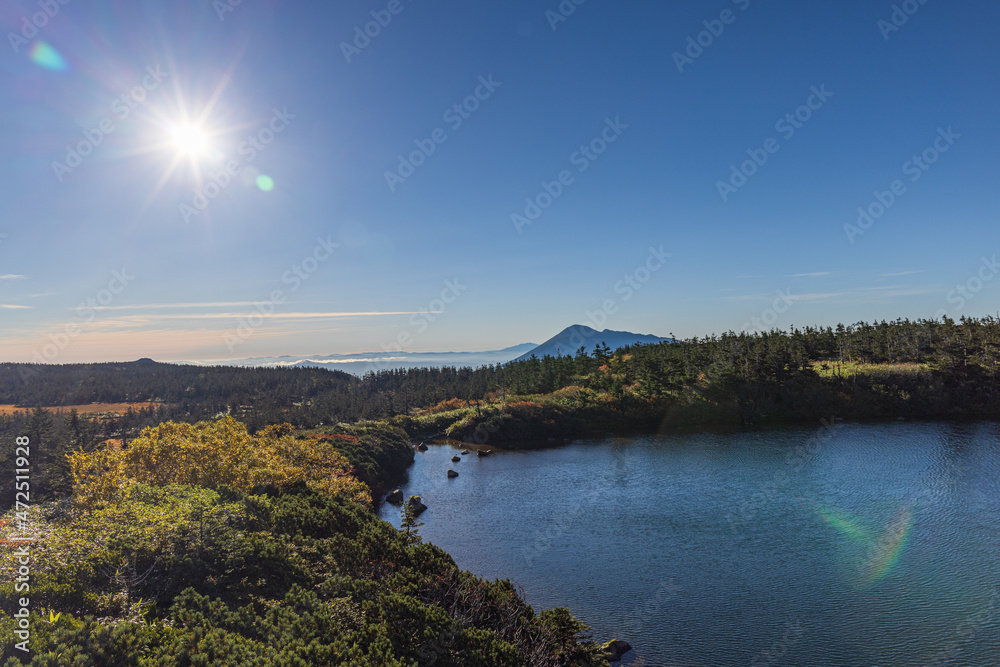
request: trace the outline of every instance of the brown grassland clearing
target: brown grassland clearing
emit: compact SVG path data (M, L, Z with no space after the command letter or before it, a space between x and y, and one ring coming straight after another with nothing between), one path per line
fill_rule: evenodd
M81 416L102 413L114 413L122 416L130 407L136 411L147 408L156 408L161 404L153 402L140 402L132 403L125 402L121 403L96 403L84 405L54 406L41 406L51 412L69 414L74 408ZM20 411L31 411L32 407L21 407L10 404L0 404L0 416L14 414Z

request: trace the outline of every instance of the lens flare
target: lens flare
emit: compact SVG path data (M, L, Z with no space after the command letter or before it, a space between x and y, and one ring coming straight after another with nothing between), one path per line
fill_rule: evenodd
M274 187L275 183L271 177L263 174L256 177L256 184L258 188L262 191L266 192L270 192Z
M876 536L855 518L846 512L825 506L820 506L817 510L821 518L828 524L850 540L845 546L846 564L850 563L849 567L851 583L855 588L863 590L870 588L885 579L898 563L903 553L912 529L914 515L912 503L900 509L882 533Z
M830 525L843 534L860 541L867 541L872 539L871 533L853 517L847 513L828 507L822 506L818 510L821 517Z
M65 71L68 66L63 57L51 46L44 42L36 42L30 52L30 59L36 64L46 69L57 71Z
M872 556L867 565L867 575L864 580L866 588L874 585L883 580L894 568L898 562L904 550L911 532L913 521L913 513L912 506L906 506L899 511L880 538L873 551Z

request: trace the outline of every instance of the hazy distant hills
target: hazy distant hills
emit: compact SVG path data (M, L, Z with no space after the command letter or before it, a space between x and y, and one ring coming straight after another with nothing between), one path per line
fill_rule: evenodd
M554 357L561 356L574 356L581 347L585 347L589 354L603 342L613 351L619 348L639 344L654 344L662 342L671 342L672 339L649 335L609 330L599 331L584 325L573 325L531 350L516 359L521 360L527 359L534 355L540 358L549 355Z
M603 342L612 350L635 344L652 344L672 340L656 336L606 330L600 332L585 325L573 325L540 345L526 343L494 351L468 352L366 352L349 355L329 355L257 357L211 362L196 361L177 362L198 365L252 367L308 367L342 371L360 376L370 371L427 367L443 367L448 366L477 368L484 365L502 364L515 360L527 359L534 355L540 358L547 356L573 356L580 347L586 347L588 353Z
M448 366L477 368L481 366L506 363L536 347L536 343L525 343L500 350L477 352L366 352L350 355L326 355L261 357L209 362L179 362L201 365L215 365L249 367L311 367L342 371L361 376L370 371L427 367L443 367Z

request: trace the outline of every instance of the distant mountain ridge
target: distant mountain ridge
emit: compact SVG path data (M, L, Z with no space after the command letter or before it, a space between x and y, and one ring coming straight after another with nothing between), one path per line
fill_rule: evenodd
M184 361L175 363L199 365L251 367L308 367L342 371L360 376L370 371L448 366L477 368L484 365L503 364L536 347L536 343L524 343L519 345L497 350L478 352L408 352L400 351L364 352L347 355L317 355L256 357L212 362L194 361Z
M600 332L586 325L573 325L516 359L518 361L529 359L533 356L541 358L547 355L555 357L562 356L574 356L581 347L585 347L588 353L592 353L594 349L603 342L612 350L627 346L639 344L655 344L663 342L673 342L673 339L652 335L618 331L606 330Z
M298 367L319 368L346 372L360 377L366 373L387 370L434 367L467 367L476 368L486 365L495 365L528 359L533 355L541 358L545 356L574 356L580 347L586 347L588 353L603 342L613 350L629 345L669 342L669 338L611 330L599 331L584 325L573 325L541 344L525 343L497 350L474 352L415 352L397 351L363 352L352 354L266 356L217 361L180 361L175 363L204 366L233 366L237 367L294 368Z

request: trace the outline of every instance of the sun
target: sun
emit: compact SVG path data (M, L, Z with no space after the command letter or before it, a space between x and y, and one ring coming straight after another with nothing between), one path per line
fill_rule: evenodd
M172 128L171 135L173 144L179 153L193 158L204 154L207 149L207 137L204 131L198 127L191 125L179 125Z
M168 101L161 107L150 106L150 123L155 131L155 138L151 135L148 145L141 149L136 149L135 153L160 153L167 163L143 204L142 212L152 206L157 196L179 170L183 171L185 178L201 187L204 183L207 170L215 169L217 173L220 166L231 165L225 169L232 172L231 161L226 162L226 154L219 147L220 138L254 125L246 123L235 125L220 125L212 120L214 111L231 79L227 73L218 83L206 101L189 99L179 88L175 88L176 99L172 103ZM265 181L257 186L264 191L274 183Z

